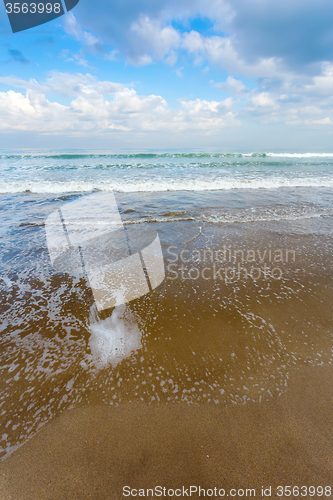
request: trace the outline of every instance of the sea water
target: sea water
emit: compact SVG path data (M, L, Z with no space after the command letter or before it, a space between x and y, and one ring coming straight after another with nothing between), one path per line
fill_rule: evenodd
M184 401L190 404L219 405L255 403L280 395L287 387L291 369L304 364L332 364L331 318L332 280L333 154L254 153L162 152L54 151L2 151L0 157L0 303L1 317L0 340L0 443L2 456L7 456L47 422L64 411L80 404L99 404L118 405L125 401L142 401L149 404ZM98 191L113 192L125 227L148 223L160 236L165 264L166 276L163 284L146 296L114 309L103 318L96 311L92 292L86 278L58 272L51 265L45 233L45 219L65 204ZM270 270L258 277L265 264Z

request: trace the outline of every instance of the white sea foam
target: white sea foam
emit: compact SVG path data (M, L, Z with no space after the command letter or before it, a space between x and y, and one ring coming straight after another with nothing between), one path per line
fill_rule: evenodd
M266 153L266 157L275 157L296 158L314 158L318 157L319 158L328 158L333 157L333 153ZM248 156L252 156L252 154L249 154ZM247 156L247 155L243 155L243 156Z
M255 222L293 220L309 219L323 217L330 217L333 215L333 211L331 208L321 207L298 207L279 208L265 207L265 210L245 209L224 213L216 211L209 214L205 214L201 218L204 222L217 223L240 223Z
M30 181L10 183L0 183L0 194L30 192L39 194L48 193L90 192L94 190L98 190L104 192L156 192L179 191L202 191L244 189L271 189L286 188L309 187L333 187L333 177L306 177L288 178L280 177L258 178L230 178L213 179L209 180L186 179L164 179L151 181L145 180L138 182L118 181L112 182L104 180L99 181L47 182L36 182Z
M141 348L141 338L142 334L137 323L129 311L126 305L122 305L116 307L110 317L104 320L99 320L93 310L90 316L90 327L91 335L89 341L92 361L97 368L104 368L110 365L114 368L120 362Z

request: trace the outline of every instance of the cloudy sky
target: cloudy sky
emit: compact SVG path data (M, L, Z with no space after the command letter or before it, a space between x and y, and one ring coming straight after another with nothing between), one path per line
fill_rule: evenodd
M47 24L16 34L11 32L4 5L0 5L0 148L6 148L135 148L196 148L226 151L333 151L333 2L329 0L101 0L80 0L79 4L69 13Z

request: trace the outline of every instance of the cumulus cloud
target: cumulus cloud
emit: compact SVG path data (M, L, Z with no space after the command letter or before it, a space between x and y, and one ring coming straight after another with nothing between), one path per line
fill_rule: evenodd
M105 94L114 94L124 88L124 84L107 81L98 81L95 77L88 73L84 75L80 73L75 74L71 74L54 71L49 73L49 77L45 82L41 83L37 82L34 78L28 81L14 77L0 77L0 82L7 85L26 89L34 92L37 94L46 94L44 95L57 94L65 97L69 97L84 94L82 95Z
M324 62L322 65L322 71L320 75L313 77L312 82L305 86L304 90L309 94L316 95L327 96L329 97L333 95L333 63Z
M227 70L235 74L241 74L248 77L265 76L269 76L283 73L282 61L277 58L261 59L252 64L248 64L245 60L241 58L235 49L233 37L227 37L217 36L205 37L196 31L192 31L183 35L182 47L190 54L195 55L195 64L201 64L207 59L211 64Z
M257 107L263 107L265 108L269 107L273 107L277 106L273 98L267 92L263 92L255 95L251 98L251 102Z
M81 26L77 21L75 17L71 11L64 18L63 26L67 34L71 35L77 40L83 42L88 49L92 51L96 51L103 50L102 44L97 37L88 31L84 31Z
M256 88L249 89L239 80L230 76L225 81L214 85L224 92L228 91L238 99L231 97L221 100L196 99L188 100L180 99L177 106L171 108L161 95L138 95L133 85L109 81L100 81L90 74L72 74L52 72L44 82L33 80L28 81L14 77L1 77L0 82L21 90L0 93L0 128L7 131L14 130L26 130L44 133L65 134L83 136L88 133L103 134L116 131L130 134L161 131L161 133L176 134L184 132L200 132L207 135L216 133L226 127L237 127L246 119L260 123L282 123L290 125L321 126L331 126L333 115L333 76L333 65L324 62L320 75L308 78L302 83L299 77L260 79ZM69 103L63 104L62 98L69 99Z
M0 129L8 131L13 130L35 131L42 133L82 135L89 133L103 134L113 131L128 133L155 131L174 133L182 131L205 131L209 134L217 131L226 126L236 126L240 124L233 110L234 102L231 98L221 101L210 101L197 99L193 101L181 100L177 108L170 108L163 97L155 95L141 96L132 88L119 83L100 81L88 74L69 75L62 73L52 73L46 82L40 83L34 80L27 82L21 79L9 78L1 78L0 82L25 88L25 93L10 91L0 93ZM68 105L46 99L49 93L74 97Z
M225 69L235 74L241 74L249 77L266 76L274 76L284 72L283 61L278 57L259 58L254 62L249 63L239 55L235 47L236 37L215 35L207 37L194 30L182 33L166 22L165 18L160 19L152 18L146 15L140 14L138 18L129 24L122 35L112 42L117 44L118 49L113 49L112 54L122 52L127 61L135 66L146 65L163 60L172 67L177 61L180 53L184 52L193 57L194 65L198 66L204 64L208 61L211 65ZM72 13L70 13L68 18L64 25L66 32L82 42L89 52L100 52L106 59L109 55L101 42L89 32L84 31ZM80 58L85 62L84 58L79 54ZM106 39L111 38L106 35Z
M328 117L317 120L310 120L306 122L310 124L328 125L332 125L332 122L329 117Z
M176 63L171 57L175 57L174 49L178 49L180 42L181 36L173 27L169 26L162 27L159 21L153 20L146 16L140 16L140 18L131 25L129 35L127 35L133 39L133 42L129 51L129 60L134 64L146 64L150 62L154 59L160 60L169 55L168 60L169 64Z
M272 0L255 1L251 0L234 0L232 4L234 9L234 15L229 24L229 28L235 35L235 48L241 56L249 62L262 58L280 57L288 67L297 68L299 72L313 71L312 64L332 59L333 27L331 21L333 14L333 3L328 0Z
M233 108L235 103L232 98L228 98L223 101L209 101L197 99L193 101L181 101L181 106L177 112L173 117L173 123L178 125L182 131L185 128L193 128L195 129L213 131L217 128L221 128L228 124L229 125L240 125L240 121L236 117L233 111Z
M304 81L298 77L291 77L269 80L259 81L257 87L250 91L246 99L244 99L242 108L239 113L240 117L251 117L257 119L263 123L272 122L280 122L295 125L332 125L330 115L333 116L333 65L327 63L323 63L320 75L304 79Z
M241 81L236 79L231 76L228 76L227 80L224 82L220 82L215 84L215 86L221 90L221 91L229 93L233 95L243 95L249 91Z
M160 0L156 2L149 0L113 0L100 0L97 8L94 0L86 0L75 8L75 19L73 13L64 17L65 29L91 49L105 50L101 44L110 44L130 62L134 64L147 64L165 57L169 63L175 60L175 54L184 49L195 56L195 64L201 64L206 60L228 70L232 73L256 77L276 75L291 68L302 74L315 74L322 61L332 61L333 26L331 20L333 16L333 3L329 0L262 0L209 0ZM205 36L190 28L192 20L199 17L212 21L216 34L212 36ZM172 24L177 21L177 30Z

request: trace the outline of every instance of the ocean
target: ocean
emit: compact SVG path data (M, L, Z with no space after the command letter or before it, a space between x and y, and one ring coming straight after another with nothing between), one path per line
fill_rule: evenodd
M131 407L145 421L137 405L156 409L174 404L186 405L186 412L201 420L198 408L220 411L249 411L250 417L242 420L244 436L247 423L259 410L286 398L302 370L317 384L305 403L314 409L323 384L319 370L327 377L333 361L332 318L333 280L332 256L333 234L333 154L270 153L144 152L67 151L2 151L0 155L0 312L0 453L9 463L41 429L71 411L107 407L116 411ZM129 231L143 226L158 235L163 257L165 275L162 283L152 287L150 291L101 314L96 309L94 291L85 276L58 270L51 260L46 231L46 219L72 203L84 210L86 198L106 194L114 197L123 225ZM307 379L301 377L300 388L288 402L290 413L299 414ZM317 433L324 435L328 428L326 422L312 423Z
M333 188L332 169L333 154L265 153L234 154L204 153L132 153L112 154L104 152L69 151L25 152L2 151L0 158L0 165L2 176L0 186L0 193L9 194L28 192L42 194L89 192L96 190L106 191L111 190L123 193L140 192L161 192L196 191L200 192L216 190L297 188Z

